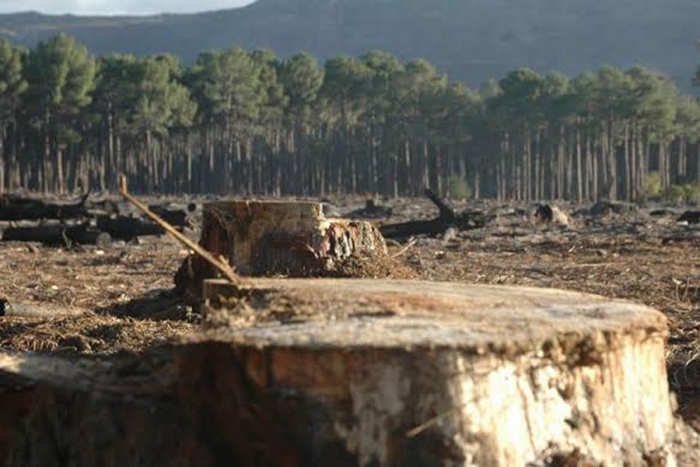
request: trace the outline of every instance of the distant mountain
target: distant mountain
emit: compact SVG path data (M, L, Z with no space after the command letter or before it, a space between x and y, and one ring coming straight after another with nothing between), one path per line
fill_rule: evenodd
M76 37L96 54L118 52L139 54L174 53L186 62L192 62L199 52L237 44L247 49L268 47L283 58L303 49L322 59L341 54L358 55L374 49L387 50L403 58L424 57L457 79L476 86L489 77L500 77L516 67L528 66L540 71L559 70L570 75L609 63L624 68L640 64L670 75L687 91L694 68L700 63L700 55L692 43L700 37L700 1L696 0L260 0L243 8L195 14L140 17L101 17L51 16L34 13L0 15L0 35L27 46L62 31Z

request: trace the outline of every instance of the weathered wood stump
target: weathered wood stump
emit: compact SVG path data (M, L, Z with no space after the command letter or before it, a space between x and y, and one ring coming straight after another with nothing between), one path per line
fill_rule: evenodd
M563 459L583 459L602 465L676 465L669 447L673 440L673 417L664 361L665 319L661 313L641 305L562 291L405 281L306 279L254 279L255 290L238 290L220 280L206 281L208 328L185 343L160 351L160 363L149 368L143 360L114 368L36 356L0 356L0 455L11 466L66 465L178 465L490 466L559 465Z
M533 212L532 216L535 223L539 225L551 224L566 227L571 223L569 216L557 206L550 204L538 204Z
M386 255L387 249L384 239L376 228L369 222L340 219L328 219L323 215L321 203L309 202L247 201L230 201L205 204L203 208L203 218L200 244L216 257L223 256L239 274L256 276L282 274L294 277L314 276L330 271L349 258L362 255ZM213 268L201 258L193 256L184 262L175 279L178 289L199 296L203 280L217 276Z

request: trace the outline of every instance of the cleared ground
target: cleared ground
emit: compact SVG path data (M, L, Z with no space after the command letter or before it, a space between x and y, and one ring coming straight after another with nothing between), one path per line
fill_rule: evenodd
M569 226L537 226L530 220L528 207L487 203L467 206L495 216L485 228L461 232L449 232L441 238L420 238L400 243L390 242L390 253L423 280L429 280L550 287L588 292L640 302L661 310L669 317L670 329L667 358L671 385L679 396L681 414L692 425L700 428L700 343L700 228L675 223L679 210L629 206L618 214L596 215L583 207L561 206L573 216ZM70 249L49 248L34 244L0 243L0 295L12 302L24 302L35 306L82 312L78 315L49 319L0 317L0 346L6 349L83 355L96 357L137 352L145 348L171 343L200 326L196 307L182 302L172 292L173 278L187 252L169 238L149 238L138 244L117 243L106 249L76 246ZM394 213L374 220L379 224L437 216L437 211L426 199L386 201ZM344 216L362 207L364 199L336 199L329 212ZM366 268L363 275L386 275L392 268Z

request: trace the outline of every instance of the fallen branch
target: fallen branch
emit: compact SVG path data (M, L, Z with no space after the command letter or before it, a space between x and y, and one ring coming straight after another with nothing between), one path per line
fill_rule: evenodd
M605 267L610 266L615 264L616 263L605 262L603 263L583 263L568 265L563 268L565 270L582 268L593 267Z
M58 310L37 305L12 302L5 298L0 298L0 317L40 318L53 318L61 316L68 316L72 314L64 310Z
M417 239L413 238L405 247L398 252L393 255L392 254L392 258L397 258L402 255L404 254L417 243Z

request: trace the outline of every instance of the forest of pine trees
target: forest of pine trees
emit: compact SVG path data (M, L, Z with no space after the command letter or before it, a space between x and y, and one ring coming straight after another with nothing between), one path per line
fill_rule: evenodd
M445 195L464 196L467 184L473 197L524 200L547 199L594 200L603 198L636 200L647 192L651 180L662 193L678 185L692 186L700 180L700 106L697 99L681 95L671 81L639 66L625 71L609 66L570 79L558 73L541 75L529 69L517 69L499 81L485 82L478 91L451 81L422 58L403 63L387 52L374 51L358 58L343 56L330 59L322 65L304 52L283 61L267 50L245 51L239 48L202 53L193 65L185 68L170 54L144 58L122 55L95 58L70 36L58 35L28 50L0 41L0 190L27 190L65 193L78 189L115 190L118 172L126 173L134 192L171 194L192 193L321 196L333 194L369 192L393 196L417 196L426 185Z

